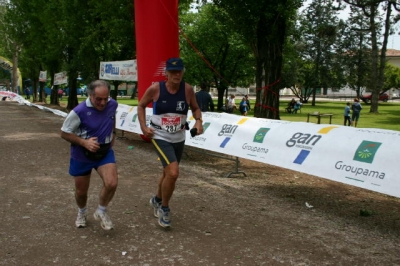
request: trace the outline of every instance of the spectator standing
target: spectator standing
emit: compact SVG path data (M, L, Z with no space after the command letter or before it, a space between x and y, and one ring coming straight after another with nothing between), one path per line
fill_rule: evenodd
M351 115L350 117L351 110L350 106L351 104L352 103L348 102L347 103L344 110L344 125L345 127L347 122L347 126L350 126L351 124Z
M30 91L29 87L26 87L25 89L26 99L28 99L29 101L30 97Z
M239 105L239 109L242 115L247 116L247 113L248 109L246 97L243 97Z
M58 95L60 100L62 100L63 93L64 93L62 89L60 88L58 91Z
M202 82L200 85L201 90L200 91L196 93L196 100L201 111L203 112L214 111L214 105L213 100L211 96L207 90L207 86L205 82Z
M358 122L362 108L361 104L359 103L359 99L357 98L355 98L351 108L353 112L352 115L352 126L354 122L354 127L357 127Z
M98 208L94 213L95 220L100 220L101 227L105 230L111 230L114 226L107 212L107 207L114 195L116 190L118 181L116 164L114 152L112 148L115 140L115 116L118 105L117 102L109 97L110 90L110 86L106 81L98 80L90 83L87 88L88 98L75 107L67 116L61 129L61 137L71 143L71 154L69 171L70 175L74 177L75 187L75 199L79 208L77 218L75 223L77 228L86 227L88 190L89 188L92 169L95 169L103 180L103 186L100 191Z

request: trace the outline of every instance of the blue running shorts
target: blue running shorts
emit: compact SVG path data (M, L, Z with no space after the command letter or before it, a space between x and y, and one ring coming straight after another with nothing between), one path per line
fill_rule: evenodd
M98 161L84 162L75 160L71 158L70 161L69 175L76 177L77 176L85 176L90 174L93 168L97 170L97 168L103 165L110 163L116 163L114 152L111 148L107 155L103 159Z

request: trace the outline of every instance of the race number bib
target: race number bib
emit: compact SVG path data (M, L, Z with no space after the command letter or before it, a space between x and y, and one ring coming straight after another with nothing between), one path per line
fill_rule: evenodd
M174 133L181 130L182 126L181 125L181 118L178 116L166 116L161 118L161 128L166 131L170 133Z

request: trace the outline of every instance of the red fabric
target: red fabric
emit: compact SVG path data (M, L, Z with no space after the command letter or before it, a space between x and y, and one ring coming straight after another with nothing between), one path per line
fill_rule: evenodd
M164 70L165 66L165 62L168 58L175 57L179 57L179 37L178 14L178 0L134 0L135 12L136 49L137 55L138 83L138 96L139 101L148 87L153 83L165 79Z

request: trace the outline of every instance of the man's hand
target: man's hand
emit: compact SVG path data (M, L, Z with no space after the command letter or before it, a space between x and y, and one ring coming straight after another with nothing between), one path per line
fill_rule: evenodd
M100 148L100 144L97 141L97 137L92 137L90 138L85 140L84 145L85 148L91 152L95 152Z
M148 138L152 138L154 135L154 128L147 127L143 127L145 128L142 128L143 135Z
M199 135L203 133L203 128L202 121L200 120L196 120L196 122L193 128L197 128L197 134L195 135Z

